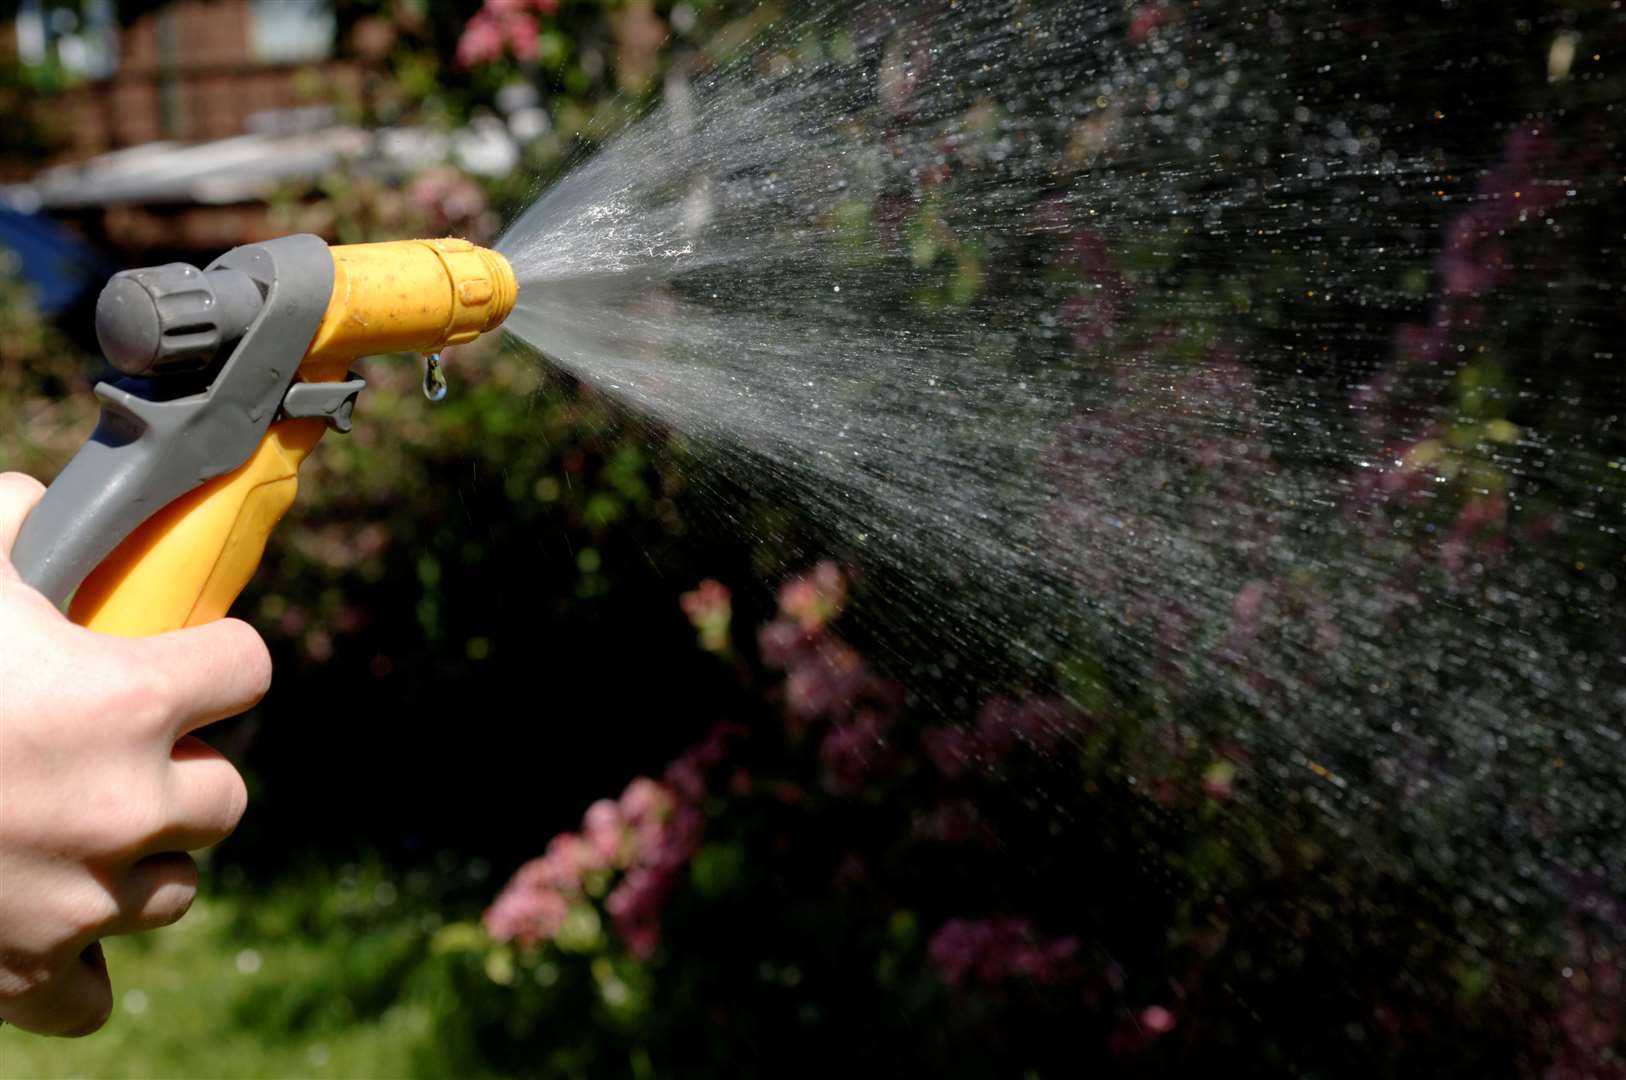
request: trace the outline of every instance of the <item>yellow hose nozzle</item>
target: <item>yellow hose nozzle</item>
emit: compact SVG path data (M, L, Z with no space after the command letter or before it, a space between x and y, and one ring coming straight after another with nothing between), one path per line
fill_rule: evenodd
M517 282L505 256L462 239L444 238L335 246L331 249L335 271L331 300L301 365L301 377L309 381L342 378L350 363L361 356L390 352L432 353L451 346L465 344L499 326L512 310L517 298Z
M181 264L124 272L112 278L97 305L97 329L109 362L132 378L96 387L104 405L101 423L25 523L12 555L24 578L58 603L72 593L69 616L92 629L127 636L152 634L223 617L257 567L269 534L296 497L299 466L329 426L345 432L363 381L347 373L353 360L392 351L428 354L471 341L499 326L515 306L518 282L503 255L457 238L329 246L312 236L295 236L234 249L203 270Z

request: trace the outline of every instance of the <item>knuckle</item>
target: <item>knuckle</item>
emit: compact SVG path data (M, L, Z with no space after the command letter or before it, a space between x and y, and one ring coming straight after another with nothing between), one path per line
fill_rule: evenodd
M142 786L127 792L109 824L110 849L122 852L142 850L156 843L170 827L169 817L158 794Z
M242 645L236 658L236 664L246 689L250 691L256 702L270 690L273 672L272 660L268 648L260 634L249 625L238 620L232 620Z
M220 822L222 839L234 830L246 811L248 802L248 793L245 781L236 769L228 766L221 796L219 801L221 814Z
M98 937L116 922L120 914L117 900L107 888L91 879L80 886L64 891L59 907L55 937L57 950L81 946L86 940Z
M151 925L157 927L170 925L180 920L189 910L196 898L198 891L198 873L194 862L188 858L184 863L178 863L167 881L163 882L155 891L150 905Z
M134 681L152 720L166 722L174 715L180 694L178 681L173 674L166 669L151 665L141 665Z
M115 655L108 660L107 688L110 699L108 713L134 730L144 732L163 727L173 714L174 679L166 672L115 650Z
M88 770L74 796L28 814L19 823L28 826L28 841L38 851L92 862L134 854L159 837L168 824L163 785L149 763L128 761L127 756Z
M71 828L73 850L94 857L123 856L139 851L155 842L165 830L167 821L162 799L154 784L131 781L119 787L106 787L87 797ZM64 828L64 837L70 833Z

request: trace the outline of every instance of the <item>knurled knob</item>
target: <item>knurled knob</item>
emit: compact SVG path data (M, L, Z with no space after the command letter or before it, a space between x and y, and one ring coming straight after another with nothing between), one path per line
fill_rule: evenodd
M110 364L131 377L204 369L215 359L222 346L241 337L264 301L255 282L239 270L221 269L204 272L188 264L174 263L120 272L112 277L99 296L96 312L96 328L100 344Z

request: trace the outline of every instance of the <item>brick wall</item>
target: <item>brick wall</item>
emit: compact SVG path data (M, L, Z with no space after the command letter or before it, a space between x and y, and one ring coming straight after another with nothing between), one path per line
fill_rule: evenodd
M326 61L310 64L267 64L254 59L251 48L251 7L248 0L175 0L141 16L121 31L119 67L109 79L95 80L39 104L53 114L68 143L54 161L81 160L106 151L163 139L202 141L242 134L254 113L314 103L306 90L319 87L321 101L337 101L359 94L364 72L351 61Z

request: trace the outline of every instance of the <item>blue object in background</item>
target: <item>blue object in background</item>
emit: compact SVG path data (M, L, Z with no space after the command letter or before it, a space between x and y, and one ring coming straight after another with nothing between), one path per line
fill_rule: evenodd
M67 309L116 270L101 254L48 217L40 214L25 214L0 203L0 246L14 252L20 259L22 275L35 292L38 306L43 313L54 316Z

